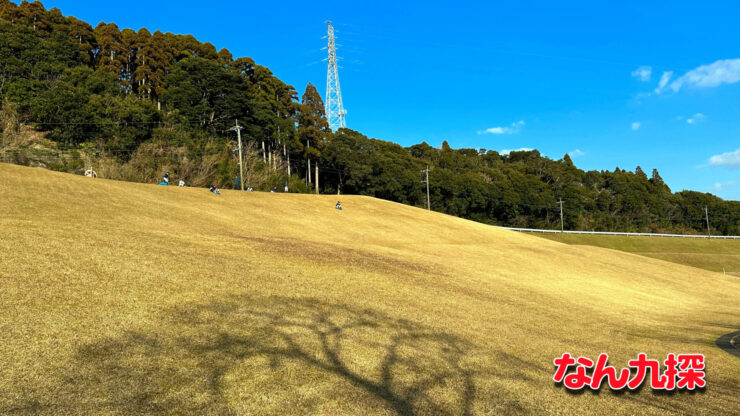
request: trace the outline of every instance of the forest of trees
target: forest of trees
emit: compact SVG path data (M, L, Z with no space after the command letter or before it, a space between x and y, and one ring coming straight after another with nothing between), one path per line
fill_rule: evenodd
M420 170L430 167L431 209L486 223L525 227L560 228L559 199L563 199L565 229L692 233L706 233L704 206L709 208L712 233L740 235L740 202L723 200L710 194L687 191L672 193L655 169L649 176L641 169L585 172L574 166L568 154L558 161L546 158L536 151L512 152L506 155L483 149L451 149L446 142L438 149L424 143L405 148L393 143L369 138L347 128L332 133L325 118L322 97L311 83L302 95L248 57L234 58L227 49L219 50L188 35L121 29L112 23L89 24L35 2L14 3L0 0L0 129L2 149L16 155L29 146L28 137L41 134L63 158L49 166L53 169L80 173L88 163L106 167L109 178L152 182L166 170L196 186L211 184L229 186L237 174L236 133L229 128L241 124L245 155L245 182L261 190L288 183L292 192L311 192L318 181L320 192L368 195L421 207L426 206L426 187Z

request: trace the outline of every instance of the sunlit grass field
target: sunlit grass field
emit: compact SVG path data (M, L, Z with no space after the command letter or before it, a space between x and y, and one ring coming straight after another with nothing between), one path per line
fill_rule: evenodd
M740 359L718 348L714 342L720 336L740 329L740 278L605 248L568 245L368 197L342 196L343 211L334 210L335 196L225 191L218 197L204 189L155 186L96 179L0 164L0 414L189 414L320 415L611 414L740 414ZM571 394L552 382L553 358L565 352L592 357L609 352L611 363L621 368L641 351L661 360L669 352L706 354L708 386L704 392L652 394L649 388L617 395L604 388L598 393Z
M732 239L678 238L664 237L626 236L543 233L537 233L533 235L573 245L585 245L601 247L624 251L650 257L687 265L712 271L740 276L740 240Z

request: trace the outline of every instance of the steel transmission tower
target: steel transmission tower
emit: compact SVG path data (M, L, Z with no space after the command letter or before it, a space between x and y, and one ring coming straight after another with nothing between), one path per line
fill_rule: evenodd
M334 30L331 21L327 21L328 27L328 47L328 57L327 80L325 102L325 111L328 122L332 131L336 131L337 129L346 127L345 117L346 113L343 106L339 79L338 75L338 71Z

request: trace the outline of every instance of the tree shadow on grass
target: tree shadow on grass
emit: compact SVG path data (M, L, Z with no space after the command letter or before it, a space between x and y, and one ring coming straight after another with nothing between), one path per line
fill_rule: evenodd
M76 411L82 406L88 410L130 414L153 413L197 414L276 413L317 413L365 410L358 413L465 415L473 413L473 401L476 394L475 374L482 370L468 360L474 346L460 338L377 312L309 299L240 297L230 301L177 308L159 332L131 332L81 348L77 354L75 369L69 373L66 383L84 389L71 395L85 398L84 404L75 402ZM330 401L337 407L321 408Z

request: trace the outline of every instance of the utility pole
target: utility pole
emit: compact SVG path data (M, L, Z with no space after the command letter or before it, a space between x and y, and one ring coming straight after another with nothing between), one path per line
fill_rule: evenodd
M240 132L242 128L238 123L236 119L235 126L228 130L237 130L238 140L239 161L240 175L240 183L241 191L244 191L243 168L243 166L242 159L243 161L242 152L242 144Z
M284 149L283 150L284 154L287 158L287 172L289 178L291 175L290 155L287 151L286 145L284 142L283 145Z
M310 142L311 141L307 140L307 150L306 154L307 164L307 174L306 178L307 180L307 184L309 184L312 182L311 177L311 173L310 152Z
M431 210L430 198L429 179L429 167L428 164L425 170L420 171L426 174L425 181L423 181L426 182L427 200L428 210Z
M711 238L710 227L709 219L708 214L708 208L709 207L705 206L705 215L707 226L707 234L708 238Z
M559 198L560 211L561 227L561 233L564 232L563 215L563 203L562 198Z

